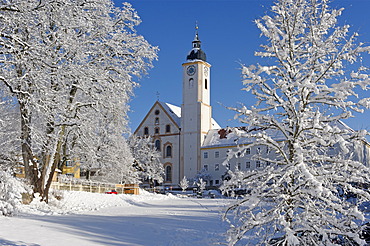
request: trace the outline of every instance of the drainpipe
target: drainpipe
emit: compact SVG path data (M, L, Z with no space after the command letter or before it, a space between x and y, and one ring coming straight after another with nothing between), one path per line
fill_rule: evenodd
M180 178L181 172L181 127L179 127L179 146L178 144L179 148L179 152L178 150L179 155L177 156L179 156L178 159L179 163L178 161L179 164L178 169L179 167L178 171L179 183L181 180L181 176Z

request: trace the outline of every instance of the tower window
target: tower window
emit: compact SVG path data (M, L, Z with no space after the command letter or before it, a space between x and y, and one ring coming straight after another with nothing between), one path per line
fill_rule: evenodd
M208 89L208 82L206 78L205 81L205 89Z
M171 131L171 125L166 125L166 133L170 133Z
M194 80L195 79L191 78L189 80L189 88L193 88L194 86Z
M145 127L144 130L144 135L148 135L149 134L149 130L148 127Z

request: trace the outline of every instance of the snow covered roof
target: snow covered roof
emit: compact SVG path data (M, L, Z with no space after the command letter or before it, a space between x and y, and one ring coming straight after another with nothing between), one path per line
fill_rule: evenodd
M228 128L217 129L213 129L209 131L204 141L202 146L203 148L212 147L222 147L239 145L246 144L250 144L254 142L254 138L244 137L242 137L237 133L246 130L244 127L226 127ZM277 131L267 130L264 132L267 132L269 136L276 140L283 140L285 139L283 135L279 132Z
M160 105L165 109L169 116L171 116L174 121L176 122L179 127L181 127L181 107L173 105L173 104L163 102L159 101ZM212 129L219 129L221 128L217 122L213 118L211 119Z
M198 32L197 31L194 39L192 43L193 44L193 48L192 49L187 56L187 61L200 60L207 62L206 61L206 56L205 52L201 49L201 41L200 41L198 36Z
M211 120L212 128L213 129L220 129L221 128L217 122L212 118Z
M202 148L217 147L222 147L240 145L246 144L250 144L254 142L254 138L242 137L247 129L244 127L229 127L220 129L214 128L208 132L207 136L203 143ZM282 132L275 130L268 129L263 131L273 139L277 141L283 141L286 139ZM345 129L349 131L354 132L354 130L343 122L338 120L338 121L331 122L331 127L337 127L340 129ZM255 129L250 130L251 131L255 131L256 133L261 130Z
M159 102L160 104L172 118L176 123L179 127L181 124L181 107L176 106L168 103L163 102Z
M204 51L202 49L198 48L194 48L188 53L187 58L188 61L193 61L197 60L206 61L206 55Z

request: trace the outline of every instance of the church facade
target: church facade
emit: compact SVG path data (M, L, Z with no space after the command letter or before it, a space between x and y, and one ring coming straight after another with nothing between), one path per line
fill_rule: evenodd
M219 186L228 169L238 168L240 170L262 167L261 163L255 163L249 159L255 150L250 150L249 155L243 155L243 158L232 158L228 163L224 163L230 151L234 151L238 148L235 142L229 134L228 129L222 129L212 117L212 108L210 102L211 76L211 65L207 62L205 53L201 48L201 43L197 32L192 43L192 48L186 58L186 62L182 64L183 69L182 88L182 103L181 107L164 102L156 101L147 114L134 133L140 137L151 137L157 150L161 152L161 162L163 163L165 172L164 183L165 186L177 186L184 176L191 180L197 176L200 172L207 175L207 185L212 186ZM248 145L247 141L244 145Z
M183 64L182 93L182 107L159 101L155 102L134 133L140 137L151 137L157 150L161 152L161 161L165 169L164 186L178 186L184 176L190 180L201 174L206 178L207 185L218 187L227 176L228 170L237 170L246 171L264 168L271 164L251 157L257 154L264 156L271 160L276 159L275 153L264 146L249 146L254 139L241 138L235 134L235 128L221 128L212 117L212 108L210 104L211 72L211 65L207 62L205 53L201 48L201 42L197 32L192 43L192 48ZM370 154L369 144L365 143L362 153L356 159L364 160L364 164L368 165L367 161ZM270 136L278 141L284 141L284 136L271 132ZM338 122L338 127L348 127L343 122ZM335 155L335 149L332 154Z

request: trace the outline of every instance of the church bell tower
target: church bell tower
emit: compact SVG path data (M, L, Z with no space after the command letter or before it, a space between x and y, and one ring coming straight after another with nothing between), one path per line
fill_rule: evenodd
M191 178L196 176L196 175L201 169L201 153L200 148L204 140L206 135L211 128L212 109L210 105L210 69L211 65L206 61L206 54L201 48L201 42L198 36L198 27L196 27L196 32L195 37L192 43L192 48L187 57L186 62L182 64L183 68L183 97L181 121L181 143L183 152L181 158L180 179L184 176Z

